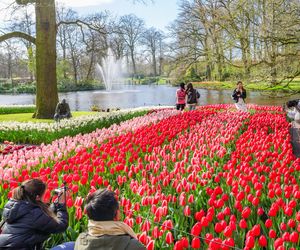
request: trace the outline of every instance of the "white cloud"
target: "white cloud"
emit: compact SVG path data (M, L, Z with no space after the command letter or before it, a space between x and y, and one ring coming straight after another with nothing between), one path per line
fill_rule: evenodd
M60 2L65 4L66 6L71 7L83 7L94 6L98 6L102 4L106 4L111 3L115 0L57 0Z

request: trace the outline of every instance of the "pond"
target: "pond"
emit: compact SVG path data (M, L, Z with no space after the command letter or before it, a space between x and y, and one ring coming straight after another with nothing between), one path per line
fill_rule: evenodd
M105 91L81 91L75 92L59 93L59 100L65 98L70 105L71 110L76 110L89 111L91 106L95 105L102 109L113 108L130 108L143 106L162 105L175 105L175 94L177 88L167 85L120 85L115 87L117 88L109 92ZM216 90L198 89L201 96L200 99L200 105L211 104L232 103L231 97L232 91L230 90ZM248 91L246 102L249 103L265 105L282 105L285 101L299 98L299 96L292 96L284 98L269 98L266 94L259 92L252 92ZM35 104L35 95L31 94L18 94L14 95L8 94L0 94L0 105L25 104Z

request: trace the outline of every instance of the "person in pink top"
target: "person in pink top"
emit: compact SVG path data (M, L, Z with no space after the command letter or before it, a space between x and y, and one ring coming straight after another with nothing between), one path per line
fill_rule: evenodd
M184 83L180 83L180 87L181 88L177 89L176 94L176 106L177 110L182 110L180 111L184 110L186 103L186 96L185 85Z

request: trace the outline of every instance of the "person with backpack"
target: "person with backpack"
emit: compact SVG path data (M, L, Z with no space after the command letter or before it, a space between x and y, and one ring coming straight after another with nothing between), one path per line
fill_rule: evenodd
M120 216L119 203L117 200L114 192L107 189L100 189L87 196L85 210L88 217L88 231L80 234L75 243L75 250L104 250L108 249L113 250L146 250L145 246L137 240L137 236L134 232L131 227L130 227L122 221L120 221Z
M43 242L53 233L60 233L65 231L68 226L68 215L65 203L65 195L61 194L58 198L57 203L53 203L53 209L43 202L42 200L46 190L46 184L39 179L31 179L24 182L18 187L13 190L12 194L12 198L8 201L4 207L2 217L3 224L1 228L2 230L0 237L0 249L10 250L39 250L43 249Z
M185 107L186 103L186 96L185 85L184 83L180 83L180 87L181 88L177 89L176 94L176 109L179 110L183 111Z
M186 95L187 93L187 105L189 108L189 110L195 110L198 103L198 98L199 100L200 96L199 92L195 89L193 87L192 83L188 83L187 86Z

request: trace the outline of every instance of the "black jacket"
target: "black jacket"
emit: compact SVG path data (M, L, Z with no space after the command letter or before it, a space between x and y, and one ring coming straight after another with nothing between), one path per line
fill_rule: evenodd
M27 201L19 201L11 199L6 204L3 211L3 218L6 222L2 228L2 234L0 234L0 249L15 249L22 250L41 249L42 243L53 233L59 233L65 231L68 226L68 214L64 205L58 204L56 207L57 216L58 220L57 221L48 215L37 205Z
M236 89L233 91L232 98L237 104L239 98L242 98L244 101L246 97L246 92L245 88L243 92L242 90L242 92Z
M187 104L195 104L197 103L199 98L200 98L200 96L199 92L195 89L189 89L187 92Z

